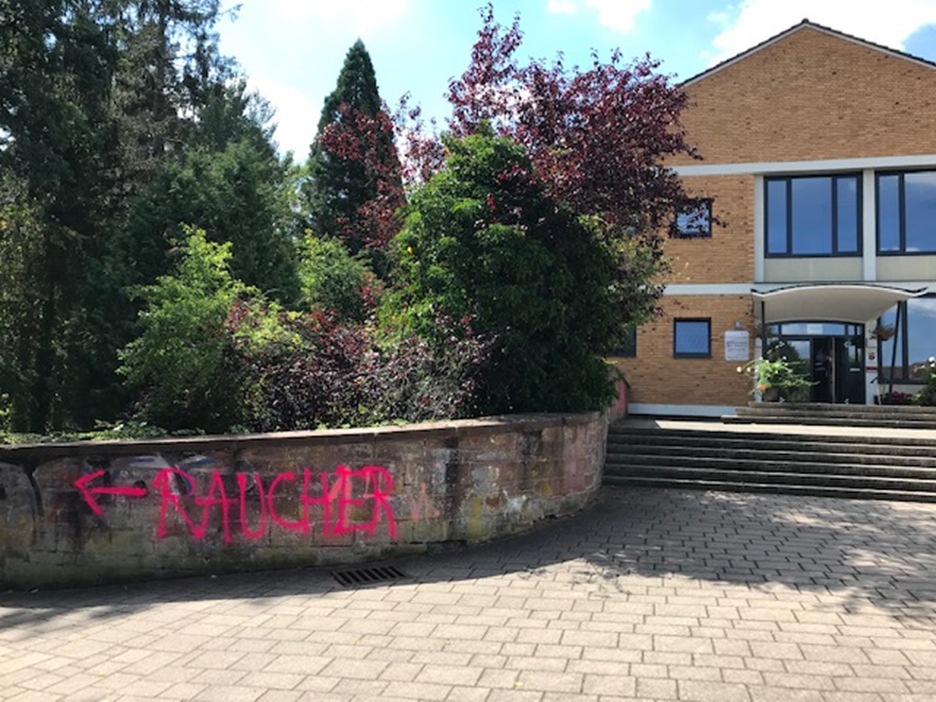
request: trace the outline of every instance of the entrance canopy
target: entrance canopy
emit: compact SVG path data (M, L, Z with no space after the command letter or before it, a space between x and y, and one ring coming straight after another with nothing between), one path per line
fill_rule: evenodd
M825 321L858 324L863 324L878 317L897 303L923 295L927 289L909 290L871 284L821 284L785 287L766 292L753 291L755 319L759 322L769 324L784 322Z

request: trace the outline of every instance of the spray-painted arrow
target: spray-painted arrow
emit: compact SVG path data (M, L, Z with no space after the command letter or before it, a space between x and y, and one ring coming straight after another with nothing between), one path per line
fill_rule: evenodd
M109 486L91 487L87 485L106 473L106 470L100 470L83 476L76 480L74 484L94 514L100 516L104 511L96 501L96 496L101 494L112 495L122 495L128 497L142 497L148 494L146 487L117 487Z

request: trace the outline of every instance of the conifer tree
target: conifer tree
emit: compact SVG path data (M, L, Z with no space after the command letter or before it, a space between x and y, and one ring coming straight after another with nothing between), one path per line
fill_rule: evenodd
M380 98L373 65L363 42L359 39L348 52L335 89L326 99L319 122L317 135L310 151L308 180L304 189L309 214L308 224L316 234L341 239L353 254L365 249L380 249L399 227L394 215L403 202L400 165L393 139L393 127Z

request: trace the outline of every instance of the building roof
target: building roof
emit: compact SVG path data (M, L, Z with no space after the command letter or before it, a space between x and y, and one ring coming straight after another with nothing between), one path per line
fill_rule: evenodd
M719 71L783 39L792 34L805 28L809 28L837 38L852 42L880 52L889 55L908 60L926 67L936 69L936 63L908 53L897 50L848 34L805 19L799 23L771 37L736 55L718 63L704 71L689 78L681 83L684 88Z

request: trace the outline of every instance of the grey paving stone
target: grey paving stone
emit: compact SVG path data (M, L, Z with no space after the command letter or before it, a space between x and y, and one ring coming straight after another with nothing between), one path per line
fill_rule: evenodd
M0 608L0 699L82 701L129 698L285 702L296 700L416 700L616 702L623 699L770 702L888 702L936 700L936 515L936 506L673 490L609 489L589 513L516 539L405 561L411 580L375 588L337 589L327 572L305 571L246 575L29 596L15 595Z

